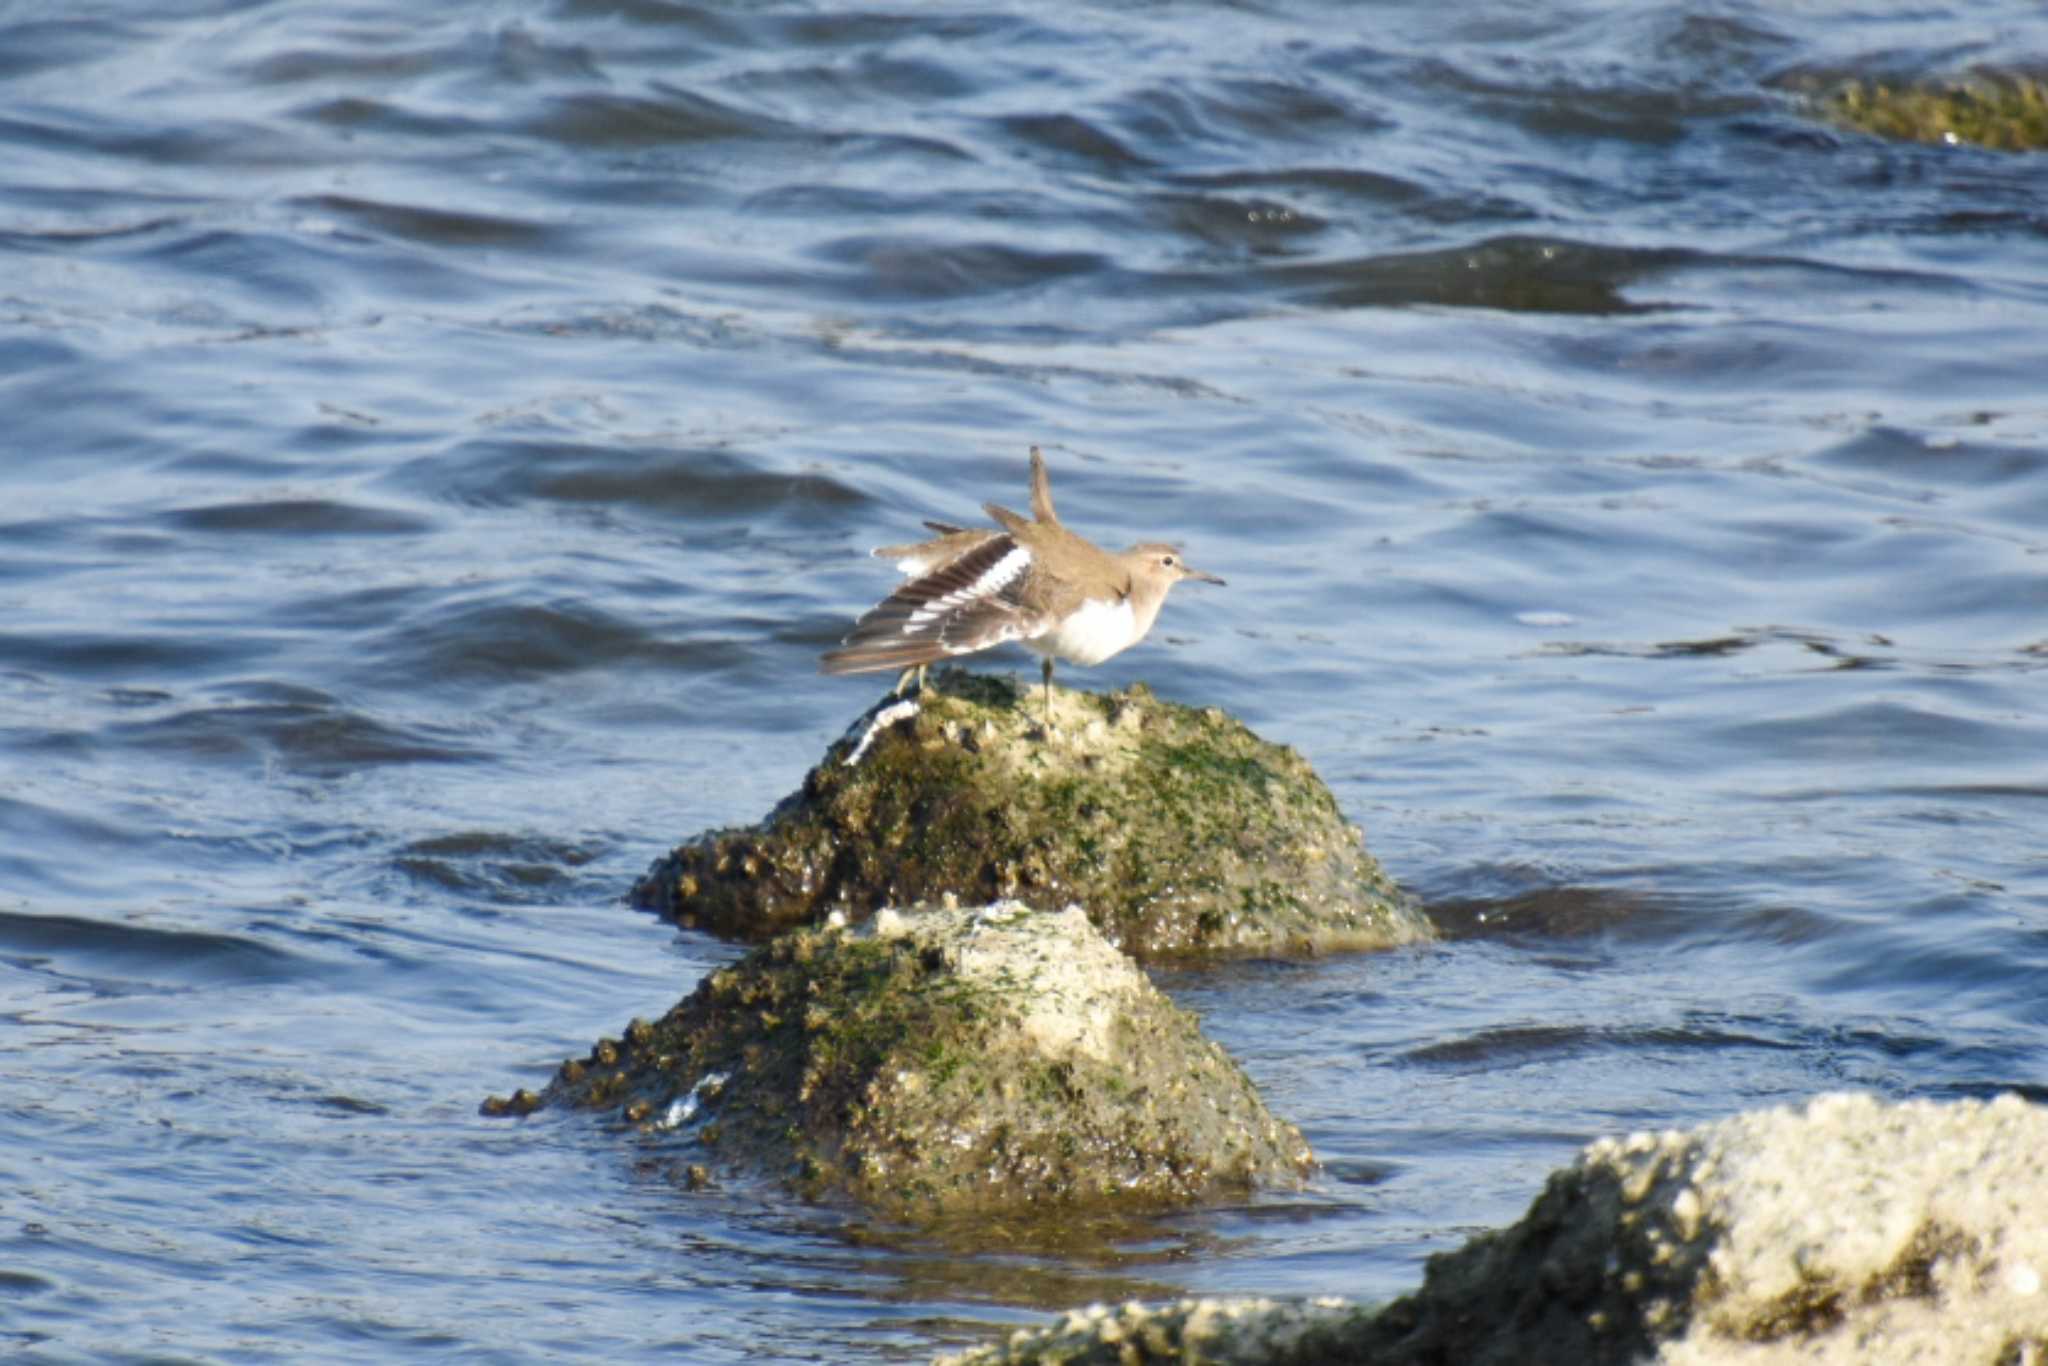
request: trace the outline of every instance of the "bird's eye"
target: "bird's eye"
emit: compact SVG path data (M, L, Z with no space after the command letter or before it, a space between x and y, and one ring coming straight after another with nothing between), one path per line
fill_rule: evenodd
M1161 557L1161 564L1165 567L1172 567L1176 562L1175 556L1171 554L1166 554Z

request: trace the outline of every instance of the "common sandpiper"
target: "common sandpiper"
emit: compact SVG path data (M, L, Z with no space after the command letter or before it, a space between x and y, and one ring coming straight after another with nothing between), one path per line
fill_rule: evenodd
M1107 552L1066 528L1055 514L1044 457L1035 445L1030 451L1032 520L990 502L983 507L1001 529L972 529L941 522L925 523L937 536L924 542L879 547L872 554L893 561L908 580L859 619L841 647L822 655L822 671L831 675L903 669L896 690L899 694L932 663L1018 641L1042 656L1048 725L1054 660L1089 666L1097 665L1146 637L1173 585L1191 579L1222 585L1225 580L1186 565L1176 545L1146 541L1121 552Z

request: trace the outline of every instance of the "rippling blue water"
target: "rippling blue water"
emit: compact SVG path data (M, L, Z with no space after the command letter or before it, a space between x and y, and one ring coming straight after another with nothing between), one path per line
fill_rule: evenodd
M1421 1257L1521 1212L1544 1172L1588 1138L1860 1086L1891 1095L2048 1094L2048 157L1884 144L1812 123L1797 92L1847 71L1903 76L2042 57L2048 26L2034 6L1326 5L858 9L799 5L227 3L0 8L0 1322L0 1342L54 1358L429 1355L912 1360L1055 1306L1188 1291L1386 1294L1414 1281ZM1022 493L1028 443L1047 447L1067 521L1112 543L1171 533L1231 587L1176 596L1152 641L1081 677L1230 709L1308 754L1450 937L1408 953L1162 974L1316 1144L1325 1172L1301 1197L1032 1237L895 1231L749 1187L686 1195L585 1115L485 1122L475 1106L680 996L729 950L627 911L621 891L670 842L765 812L875 689L814 674L815 657L889 581L864 549Z

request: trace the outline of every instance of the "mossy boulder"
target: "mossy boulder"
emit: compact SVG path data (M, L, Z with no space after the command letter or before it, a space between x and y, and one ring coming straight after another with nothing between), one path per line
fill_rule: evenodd
M948 671L919 697L880 702L758 827L711 832L661 858L633 890L633 902L687 926L738 939L762 939L791 926L955 896L965 902L1014 897L1042 907L1082 904L1111 942L1139 956L1206 953L1292 954L1394 945L1430 937L1428 925L1363 846L1363 838L1300 754L1262 740L1226 713L1163 702L1141 685L1108 696L1055 688L1046 725L1043 692L999 678Z
M1822 112L1833 122L1883 137L1932 143L1969 144L2005 151L2032 151L2048 148L2048 85L2023 74L1984 72L1967 78L1906 85L1853 81L1829 89L1818 99Z
M657 1023L635 1022L619 1040L602 1040L586 1059L565 1063L545 1093L486 1101L486 1114L521 1114L551 1103L614 1111L651 1137L676 1140L679 1160L702 1181L719 1172L767 1174L805 1196L844 1196L895 1217L934 1218L965 1212L1076 1205L1170 1206L1262 1185L1296 1185L1313 1161L1300 1131L1270 1114L1239 1067L1074 909L1043 913L1012 902L974 910L928 908L916 914L882 913L858 929L795 930L716 972Z

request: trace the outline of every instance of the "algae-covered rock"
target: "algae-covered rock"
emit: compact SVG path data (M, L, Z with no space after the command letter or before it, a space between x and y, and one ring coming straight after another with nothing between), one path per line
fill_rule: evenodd
M486 1113L522 1113L550 1103L615 1110L651 1135L674 1134L707 1180L713 1172L761 1172L808 1196L842 1194L893 1215L916 1217L1089 1202L1168 1206L1258 1185L1297 1183L1313 1159L1298 1130L1270 1114L1239 1067L1074 909L1044 913L1011 902L977 910L884 911L863 928L792 931L715 973L657 1023L635 1023L619 1041L603 1040L585 1060L566 1062L544 1094L486 1102Z
M878 705L757 828L712 832L660 859L634 889L633 900L686 926L751 940L840 912L857 919L877 906L1015 897L1042 907L1081 903L1112 942L1140 956L1192 952L1283 953L1382 947L1429 937L1428 924L1399 894L1306 761L1291 749L1266 743L1225 713L1164 703L1141 685L1111 696L1054 689L1050 729L1040 722L1044 694L1001 679L950 671L920 697Z
M1242 1304L1205 1316L1201 1300L1162 1309L1091 1310L951 1360L965 1366L1203 1360L1219 1366L1374 1366L1669 1363L1674 1366L1900 1363L1991 1366L2048 1360L2048 1110L2010 1095L1991 1101L1884 1103L1865 1095L1826 1095L1803 1107L1742 1114L1698 1129L1600 1140L1553 1176L1522 1221L1431 1259L1422 1287L1376 1313L1338 1302Z
M2030 151L2048 147L2048 85L2022 74L1984 73L1965 79L1896 86L1883 83L1853 81L1834 87L1820 96L1820 109L1834 122L1882 137L1937 143L1967 143L2003 151Z

